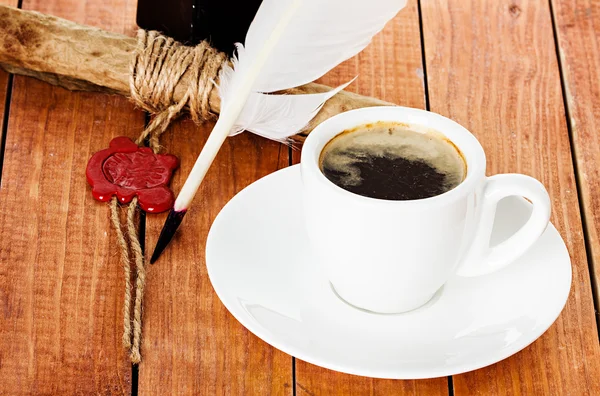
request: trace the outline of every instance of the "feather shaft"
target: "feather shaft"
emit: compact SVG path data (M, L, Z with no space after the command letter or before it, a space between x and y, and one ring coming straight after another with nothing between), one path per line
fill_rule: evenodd
M222 145L234 126L237 119L244 107L263 66L295 12L301 4L301 0L294 0L286 10L274 29L273 34L268 38L248 72L241 76L241 81L236 84L236 80L231 88L236 94L232 100L226 103L216 123L181 190L175 201L174 208L176 212L187 209L190 205L209 168Z

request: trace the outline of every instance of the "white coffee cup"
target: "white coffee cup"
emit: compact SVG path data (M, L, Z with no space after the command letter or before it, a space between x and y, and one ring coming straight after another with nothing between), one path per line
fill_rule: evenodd
M472 134L459 124L438 114L418 109L399 107L370 107L342 113L331 118L316 127L305 141L301 156L305 221L312 247L326 272L327 277L340 297L356 307L380 313L398 313L415 309L428 302L453 273L462 276L477 276L497 271L517 259L530 248L542 234L549 223L550 213L550 199L543 185L535 179L521 174L504 174L486 177L486 157L480 144ZM319 168L319 158L324 145L345 130L376 121L402 122L419 130L432 129L444 135L458 147L467 163L467 174L463 182L452 190L430 198L405 201L395 201L364 197L345 190L328 180ZM507 240L493 247L489 243L498 201L507 196L523 196L534 205L531 216L525 225Z

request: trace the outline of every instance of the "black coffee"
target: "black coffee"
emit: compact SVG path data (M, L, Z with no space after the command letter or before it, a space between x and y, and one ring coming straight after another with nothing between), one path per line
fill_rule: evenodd
M464 180L466 173L465 161L457 148L442 135L434 131L413 131L405 124L385 122L379 122L361 126L341 133L328 143L322 151L320 159L320 167L324 175L335 184L344 189L356 194L368 197L389 200L410 200L427 198L442 194L454 188Z

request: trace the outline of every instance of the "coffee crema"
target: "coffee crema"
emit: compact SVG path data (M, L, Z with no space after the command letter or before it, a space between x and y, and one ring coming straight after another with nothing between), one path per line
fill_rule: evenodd
M411 200L427 198L439 195L451 190L460 184L466 176L466 162L456 146L440 133L432 130L418 131L403 123L381 121L356 127L342 132L327 143L320 155L319 164L321 171L331 182L348 191L362 196L387 200Z

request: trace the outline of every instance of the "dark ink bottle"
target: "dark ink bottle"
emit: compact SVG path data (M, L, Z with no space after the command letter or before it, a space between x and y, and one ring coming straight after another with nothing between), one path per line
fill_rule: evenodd
M193 45L203 40L208 40L212 46L229 54L233 53L235 42L243 43L248 29L262 1L261 0L138 0L137 23L139 27L148 30L156 30L188 45Z

